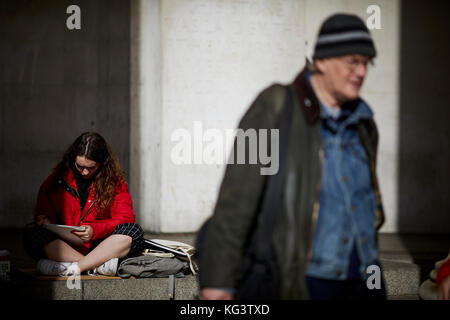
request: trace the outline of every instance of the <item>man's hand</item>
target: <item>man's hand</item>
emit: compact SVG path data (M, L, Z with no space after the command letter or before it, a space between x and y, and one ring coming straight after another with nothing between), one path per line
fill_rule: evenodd
M92 238L93 234L93 230L91 226L87 225L82 225L86 228L85 229L84 231L72 231L72 233L76 235L84 242L89 242Z
M42 226L45 223L51 223L48 217L44 215L39 215L35 217L35 222L38 226Z
M438 288L438 300L450 300L450 276L448 276L442 280Z
M200 291L200 299L203 300L232 300L234 295L226 291L220 289L210 288L205 288Z

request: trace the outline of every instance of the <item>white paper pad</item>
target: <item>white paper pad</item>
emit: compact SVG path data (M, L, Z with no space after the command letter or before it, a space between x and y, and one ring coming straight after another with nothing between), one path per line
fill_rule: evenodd
M72 233L72 231L84 231L86 227L82 226L70 226L66 225L52 224L44 223L43 226L47 229L55 233L63 239L75 245L81 245L84 243L79 237Z

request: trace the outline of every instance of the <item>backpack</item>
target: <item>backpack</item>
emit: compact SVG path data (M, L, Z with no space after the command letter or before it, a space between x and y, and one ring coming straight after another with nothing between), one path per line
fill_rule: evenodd
M128 278L132 276L139 278L148 278L152 277L159 278L166 277L173 275L176 277L184 277L184 275L190 273L189 267L187 262L184 262L174 257L160 257L152 255L145 255L143 256L133 257L126 259L120 263L116 274L122 278Z
M144 238L142 256L128 258L121 262L118 268L117 275L123 278L128 278L132 276L139 278L160 278L169 277L169 284L168 295L170 299L174 299L175 293L175 277L179 278L191 273L196 274L196 265L193 264L191 257L195 252L195 248L187 244L180 242L156 239L149 240Z
M162 257L162 256L171 257L175 257L180 260L187 262L191 271L193 275L197 275L198 267L194 262L192 258L196 251L194 247L188 244L181 242L168 240L156 239L143 239L143 247L145 248L144 255L152 255Z

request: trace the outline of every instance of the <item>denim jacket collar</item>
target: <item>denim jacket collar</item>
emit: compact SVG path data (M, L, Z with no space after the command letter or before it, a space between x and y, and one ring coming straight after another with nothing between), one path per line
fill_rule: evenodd
M339 115L338 119L346 119L350 123L355 123L362 119L369 119L373 117L373 113L369 106L361 99L357 99L357 100L347 103L341 107L341 111ZM335 120L328 110L323 104L323 103L319 101L320 109L320 119L328 119Z

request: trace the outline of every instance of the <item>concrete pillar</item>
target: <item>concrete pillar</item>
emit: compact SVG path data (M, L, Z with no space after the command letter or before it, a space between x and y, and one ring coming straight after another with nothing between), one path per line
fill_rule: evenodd
M290 83L304 63L304 1L215 1L205 0L187 1L174 0L170 1L132 1L131 54L131 117L130 186L138 221L147 230L167 232L183 232L196 231L202 222L212 213L225 166L221 164L175 164L171 156L172 149L176 144L172 139L172 134L178 129L185 129L193 135L195 123L200 124L203 131L213 128L223 132L234 129L243 114L260 90L275 82ZM231 146L227 146L225 154L229 152Z
M162 172L161 141L162 116L161 93L161 73L160 0L138 0L131 2L131 27L130 66L131 70L130 85L130 170L130 192L132 196L137 221L145 230L159 231L161 218L161 176Z
M239 120L260 91L274 82L288 83L293 79L304 63L304 1L292 0L259 1L174 0L161 2L162 68L163 124L162 137L162 193L161 230L168 232L196 231L200 225L213 211L226 163L209 164L203 159L195 164L194 153L202 142L203 153L209 144L205 136L197 137L197 132L213 129L221 133L236 128ZM199 144L192 147L192 164L175 164L170 153L178 142L172 140L172 134L179 129L186 129ZM230 151L231 145L227 145L225 153Z

